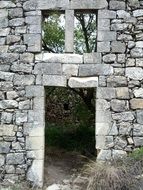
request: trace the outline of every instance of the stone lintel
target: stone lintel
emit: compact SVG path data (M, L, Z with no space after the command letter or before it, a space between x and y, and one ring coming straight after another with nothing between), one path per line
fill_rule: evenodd
M98 86L98 77L86 77L82 78L76 77L72 77L69 79L68 86L71 88L94 88Z

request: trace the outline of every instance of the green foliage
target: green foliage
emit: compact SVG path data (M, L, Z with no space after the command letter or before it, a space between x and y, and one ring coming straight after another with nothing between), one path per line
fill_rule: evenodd
M135 150L131 153L129 155L130 158L137 160L143 160L143 147L141 148L139 148Z

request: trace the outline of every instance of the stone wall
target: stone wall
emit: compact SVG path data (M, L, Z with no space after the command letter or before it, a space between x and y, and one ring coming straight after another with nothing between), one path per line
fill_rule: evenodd
M3 182L9 181L26 180L30 181L35 185L42 186L43 182L44 148L44 128L45 124L44 113L44 86L61 86L75 88L91 87L97 88L96 101L96 148L99 150L98 159L109 159L113 157L126 154L134 149L143 145L143 41L143 0L103 0L66 0L1 0L0 3L0 118L1 122L0 127L0 168L1 178ZM98 14L97 35L97 52L83 55L67 54L49 54L41 51L41 30L42 10L50 10L60 10L85 9L96 9Z

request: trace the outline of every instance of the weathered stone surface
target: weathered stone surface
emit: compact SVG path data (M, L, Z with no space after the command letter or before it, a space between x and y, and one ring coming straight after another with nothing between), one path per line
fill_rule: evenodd
M118 126L119 130L119 134L125 136L126 135L130 135L131 133L131 131L133 128L132 124L128 122L121 122Z
M138 58L140 59L136 59L136 66L139 67L143 67L143 58Z
M26 86L25 91L26 89L26 97L30 97L28 98L35 97L44 97L44 87L42 86Z
M110 107L110 103L108 102L104 99L97 99L96 102L96 110L100 110L104 111L109 109Z
M13 83L11 82L0 82L0 88L2 91L13 90Z
M37 7L37 1L33 0L30 0L25 2L24 1L23 8L26 12L27 11L35 10Z
M14 84L14 85L19 86L23 86L30 85L34 84L35 79L34 75L20 75L16 74L14 77L14 82L13 80Z
M0 153L8 153L10 150L10 143L8 142L0 142Z
M0 129L2 129L2 135L5 136L14 137L15 135L14 127L16 126L12 125L6 125L4 124L0 126Z
M13 81L14 74L13 73L0 71L0 79L2 80L9 81Z
M1 29L0 30L0 37L4 37L8 35L10 31L10 28L3 28Z
M100 25L98 25L98 30L102 30L105 31L105 30L109 31L110 29L110 19L98 19L98 23L99 21Z
M23 26L24 24L24 20L25 22L24 18L15 18L10 20L9 21L9 26L13 27L12 26L18 27L16 26Z
M12 71L17 72L30 73L32 72L32 65L24 63L16 63L16 62L12 64L11 69Z
M6 158L6 162L8 165L12 165L10 164L15 165L20 164L24 164L25 160L24 159L24 154L22 153L11 153L7 154Z
M97 40L100 41L115 41L116 39L116 32L112 31L98 31L98 33Z
M116 31L120 31L127 30L127 29L129 25L130 24L122 23L113 23L111 26L111 30ZM125 45L124 48L125 50ZM116 46L116 48L117 48L117 47Z
M117 126L113 124L112 126L112 123L96 123L96 135L101 136L106 136L110 135L108 136L115 135L113 136L118 135L118 133Z
M0 1L0 9L4 9L2 8L6 9L4 8L8 9L6 8L12 8L17 6L11 1L6 1L2 0L4 1Z
M105 87L99 87L101 88L97 88L97 98L100 99L105 99L110 100L116 98L115 89L116 88L105 88L107 87L103 88Z
M97 52L110 52L110 42L97 42Z
M26 110L30 109L30 100L27 100L19 102L19 109L22 110Z
M35 57L35 61L38 62L56 63L71 64L69 63L74 64L79 64L83 63L83 57L82 55L72 54L62 54L46 53L39 53L41 54L37 54Z
M137 112L136 110L137 118L137 123L142 124L143 124L143 110L138 110Z
M29 150L43 150L44 148L44 140L43 136L39 137L33 136L35 137L30 136L32 137L28 137L27 135L26 140L26 149Z
M133 92L135 97L139 98L143 98L143 88L138 88L140 89L135 89Z
M127 141L125 139L118 137L116 138L114 144L115 142L115 149L119 150L123 150L127 145Z
M66 76L51 75L43 75L43 85L46 86L57 86L66 87L67 85L67 81Z
M143 56L143 49L141 48L136 47L132 49L131 52L131 57L136 58L142 58Z
M33 63L34 59L34 54L30 53L24 53L20 55L20 61L24 63Z
M112 19L116 18L116 11L106 10L99 10L98 13L98 18L105 18Z
M13 62L18 60L19 56L19 54L17 53L2 53L1 55L0 53L0 57L1 63L7 63L8 64L13 63Z
M137 80L142 80L143 78L143 69L138 67L133 67L129 68L126 68L126 76L130 78L130 79Z
M79 66L76 64L64 64L63 63L62 68L63 76L64 74L67 78L67 79L71 77L72 76L77 76L78 74L78 70Z
M27 122L27 113L26 112L22 113L23 112L17 112L16 115L16 124L19 125L23 124L23 123Z
M110 1L109 6L110 9L115 10L125 10L125 2L116 0L112 1Z
M4 123L8 124L12 123L13 115L12 113L4 112L3 111L1 118L1 122Z
M123 87L127 86L127 81L126 77L122 76L111 76L107 78L107 86L110 87Z
M116 58L116 55L114 54L108 54L104 56L103 57L103 61L106 63L110 63L115 62Z
M25 23L29 25L38 25L36 26L41 25L41 16L33 15L35 16L29 16L25 17Z
M136 109L143 109L143 99L139 99L133 98L135 99L131 99L130 102L131 109L135 110Z
M94 64L96 65L92 64L88 64L84 65L79 65L79 76L98 76L102 75L103 76L112 75L113 73L113 67L109 65L103 64Z
M133 121L135 117L134 113L129 111L130 112L125 112L112 114L112 118L115 120L124 121Z
M129 95L129 89L126 87L119 87L117 88L116 89L116 94L118 99L129 99L130 98Z
M41 38L41 35L39 34L24 34L24 45L25 43L28 47L28 52L41 52L41 47L42 49L41 40L42 42Z
M0 108L2 109L6 109L9 108L7 109L17 108L18 106L18 102L14 100L3 100L1 101L0 102Z
M4 155L0 155L0 167L4 165L5 163L5 156Z
M136 147L138 147L143 146L143 137L135 137L133 138L135 146Z
M16 99L18 96L17 92L15 91L11 91L7 92L7 99L10 100Z
M131 17L130 13L124 10L118 10L117 13L118 18L122 18L125 19Z
M15 167L12 165L6 165L5 168L7 174L10 174L15 173Z
M102 161L106 160L110 160L111 158L111 150L100 150L99 154L97 156L97 160L104 160Z
M134 124L133 131L133 136L143 136L143 125L138 124Z
M81 77L83 78L76 77L72 77L69 79L68 86L71 88L87 88L98 87L98 77Z
M126 104L124 100L120 100L114 99L115 100L111 100L111 109L116 112L121 112L126 110Z
M143 16L143 9L141 9L133 11L133 16L135 17L139 17Z
M19 42L21 39L21 37L20 36L12 35L8 35L7 38L7 44L10 44L8 45Z
M126 151L120 150L113 150L113 158L121 158L126 156L127 155Z
M13 8L15 9L10 9L9 12L9 16L10 18L14 18L19 17L17 18L23 17L23 9L21 8Z
M107 111L102 111L98 110L96 113L96 122L99 123L111 123L111 112L108 110L109 111L105 110Z
M101 54L99 53L85 53L83 54L83 58L85 65L86 63L89 64L89 63L96 64L100 64L101 62Z
M111 44L112 52L115 53L124 53L126 49L125 43L118 41L113 41Z
M34 74L38 74L53 75L61 75L62 73L62 67L60 63L37 63L34 68Z

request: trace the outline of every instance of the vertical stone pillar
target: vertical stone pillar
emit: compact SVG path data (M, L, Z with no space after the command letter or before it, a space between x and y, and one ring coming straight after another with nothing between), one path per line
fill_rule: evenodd
M66 24L65 25L65 52L72 53L73 53L74 49L74 10L66 10L65 13Z

